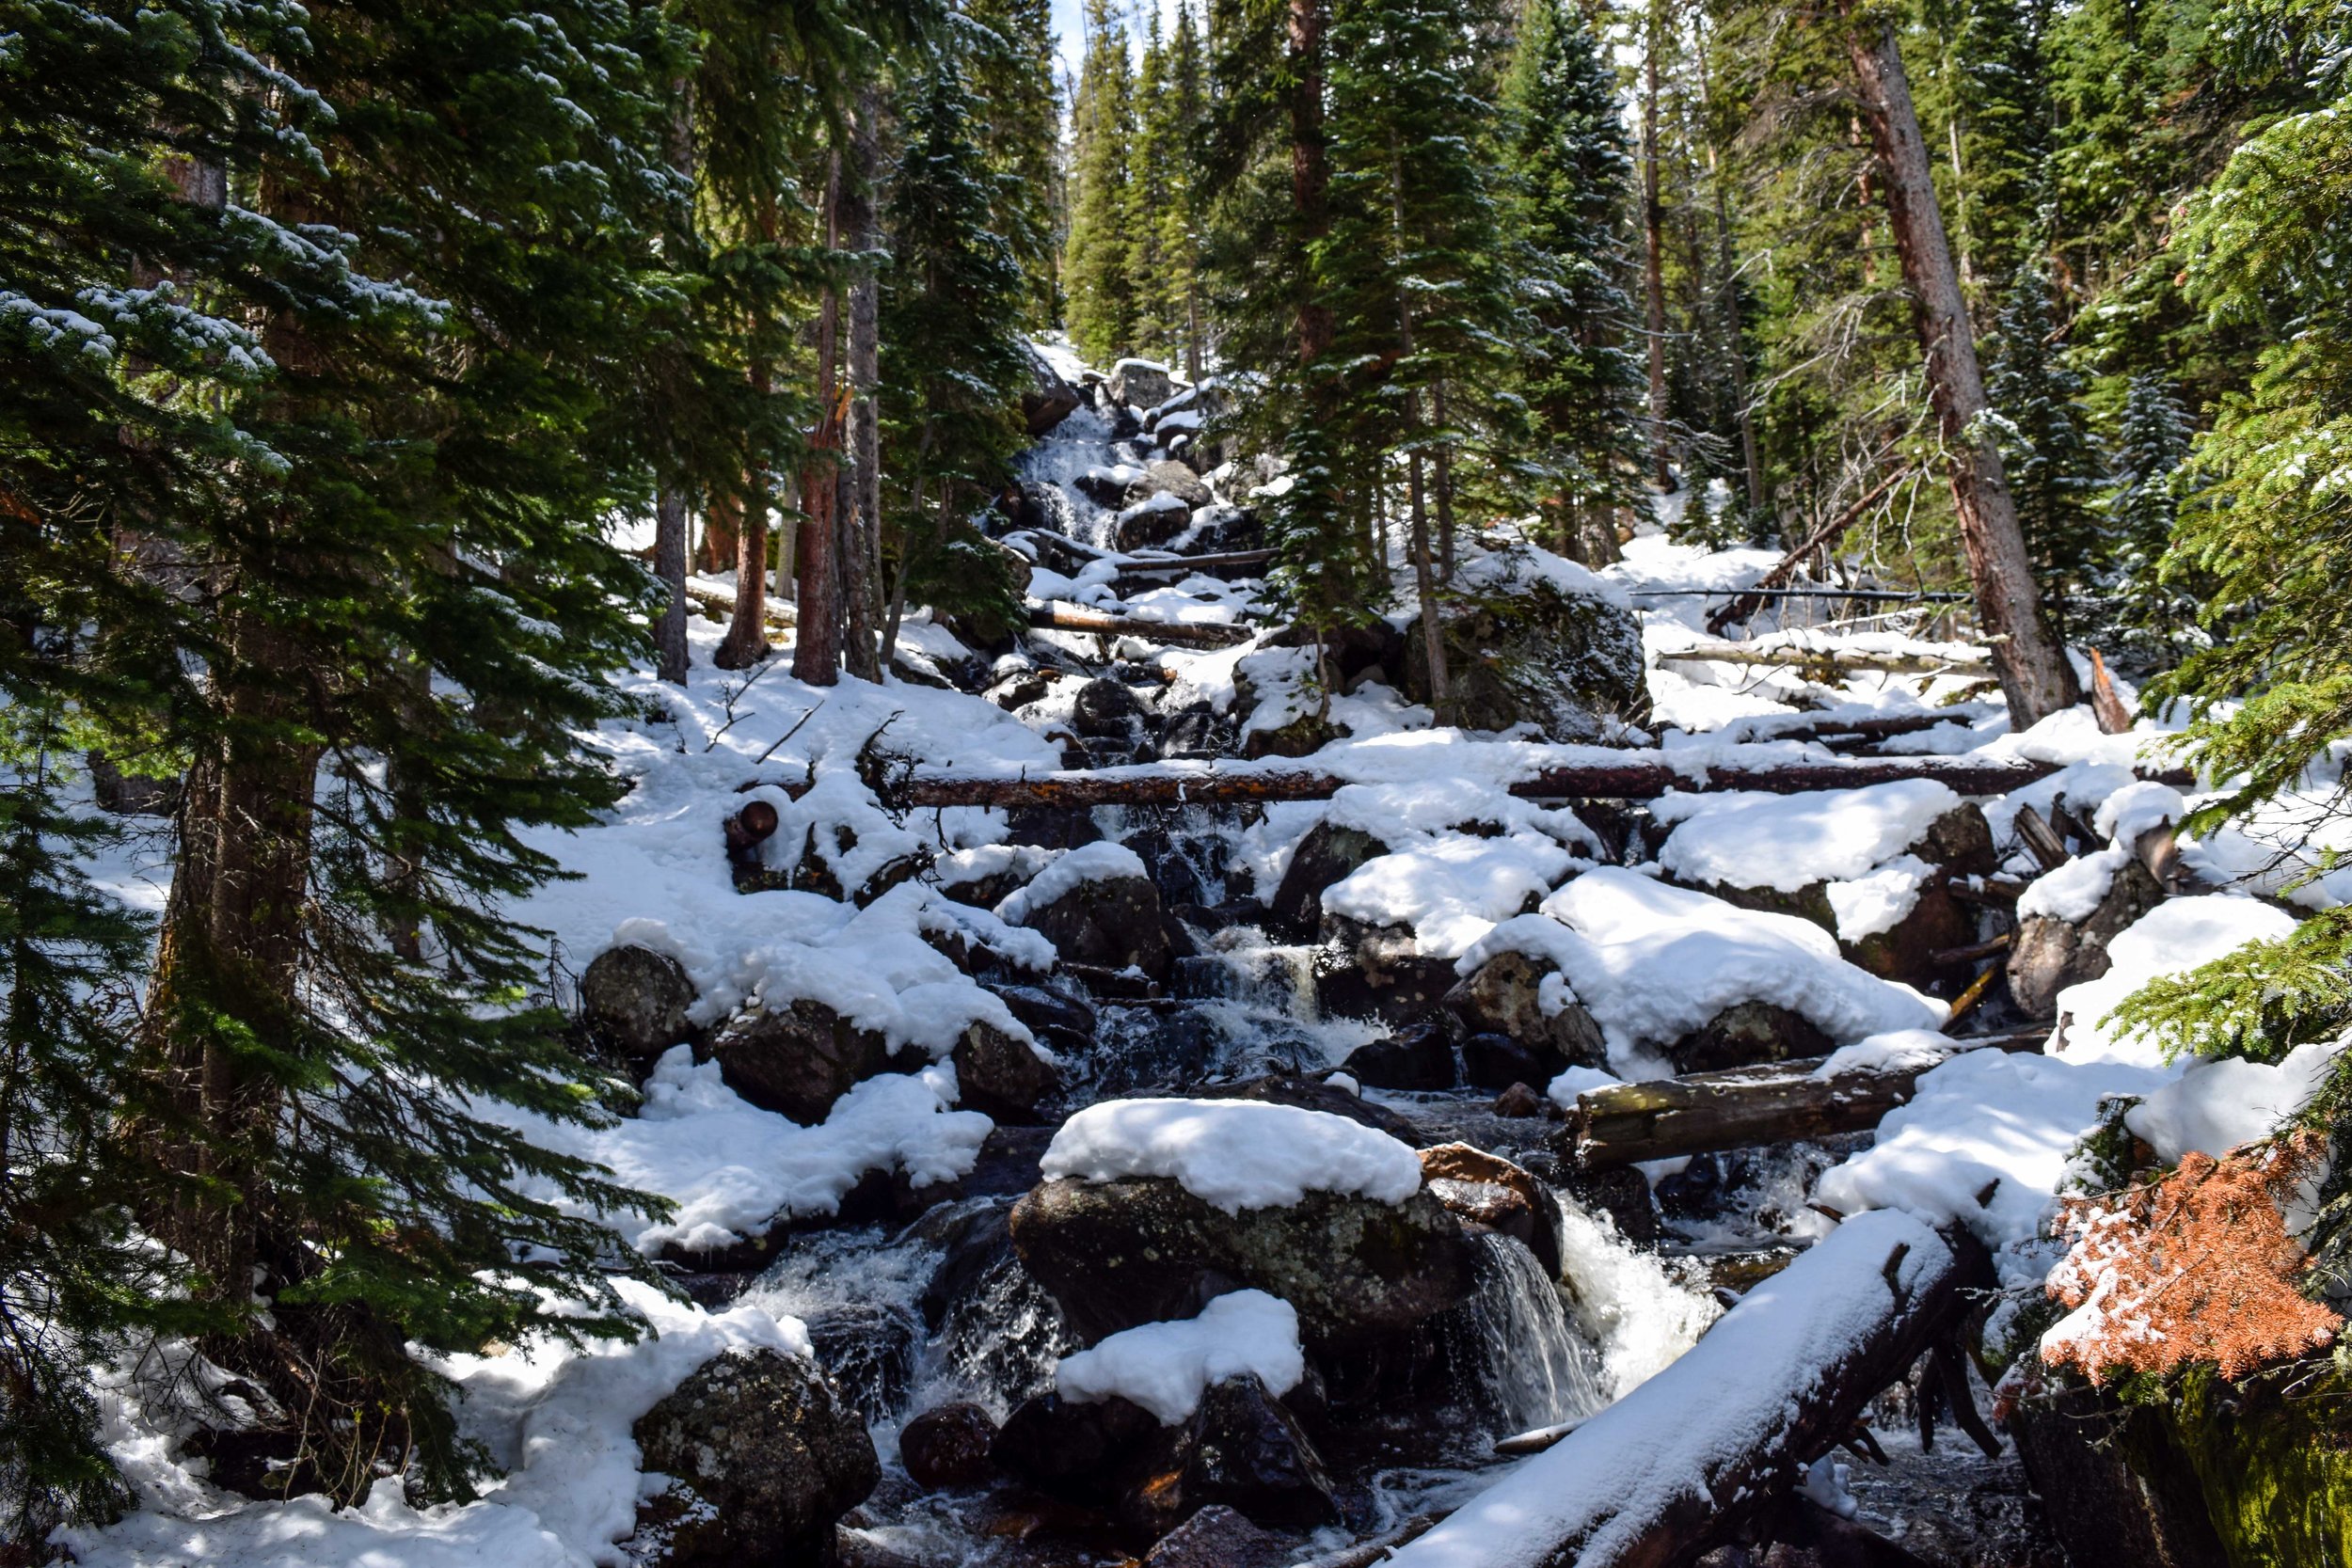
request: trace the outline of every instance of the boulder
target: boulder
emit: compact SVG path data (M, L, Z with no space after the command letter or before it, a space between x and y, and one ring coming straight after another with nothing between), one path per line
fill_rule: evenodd
M1563 1259L1557 1206L1549 1188L1533 1174L1507 1159L1465 1143L1454 1142L1422 1149L1420 1154L1424 1179L1435 1195L1457 1216L1523 1242L1554 1280L1561 1276Z
M995 1468L1050 1495L1080 1501L1097 1500L1113 1488L1116 1477L1160 1439L1161 1425L1150 1412L1118 1396L1089 1403L1073 1403L1050 1391L1024 1400L1009 1416L993 1439L990 1457Z
M1443 1026L1432 1021L1402 1029L1392 1036L1354 1049L1344 1062L1343 1069L1364 1085L1389 1090L1431 1091L1454 1088L1459 1081L1453 1042Z
M913 1381L917 1346L925 1327L914 1312L895 1303L868 1300L840 1303L806 1315L803 1320L818 1358L837 1396L868 1421L885 1419L903 1404Z
M1562 1069L1559 1055L1537 1044L1518 1040L1505 1035L1491 1032L1470 1035L1461 1042L1465 1080L1470 1086L1504 1091L1516 1083L1549 1083Z
M1069 384L1035 348L1024 344L1026 362L1026 376L1021 391L1021 404L1026 433L1031 438L1041 438L1082 404L1079 391Z
M2104 976L2111 964L2108 942L2163 901L2164 889L2137 858L2125 858L2093 912L2082 922L2069 922L2046 915L2029 915L2021 921L2006 967L2012 998L2029 1018L2054 1018L2058 994L2067 987Z
M1184 1091L1190 1098L1212 1100L1245 1100L1292 1106L1342 1117L1416 1147L1425 1140L1418 1129L1406 1118L1332 1084L1295 1072L1279 1071L1231 1084L1194 1086Z
M1231 729L1206 703L1197 703L1169 715L1159 744L1164 760L1204 760L1225 755L1231 744Z
M1189 526L1191 511L1213 504L1214 497L1205 482L1186 465L1163 459L1146 465L1142 476L1127 484L1120 499L1123 507L1135 507L1161 495L1174 496L1184 508L1179 525L1168 536Z
M1309 1192L1297 1205L1225 1212L1166 1178L1134 1178L1104 1182L1058 1180L1042 1183L1015 1205L1009 1224L1013 1243L1025 1268L1059 1303L1073 1330L1087 1342L1140 1323L1194 1316L1208 1299L1236 1286L1262 1289L1289 1302L1299 1313L1303 1337L1315 1347L1363 1343L1395 1334L1466 1298L1471 1289L1470 1247L1455 1219L1425 1190L1396 1205L1328 1192Z
M1131 739L1141 708L1132 689L1109 678L1095 678L1083 683L1075 696L1073 708L1073 724L1082 737Z
M976 1486L988 1481L995 1471L990 1453L997 1432L996 1424L984 1408L965 1401L934 1407L909 1419L899 1436L900 1458L911 1479L927 1490Z
M1390 851L1390 847L1372 833L1326 821L1317 822L1297 844L1268 907L1269 915L1294 936L1317 933L1323 921L1322 895L1367 863Z
M1192 1418L1156 1446L1141 1474L1131 1481L1120 1512L1132 1523L1157 1532L1206 1506L1228 1506L1258 1524L1310 1528L1339 1522L1341 1514L1328 1473L1295 1416L1269 1393L1257 1376L1246 1373L1210 1386Z
M1433 1010L1455 984L1454 958L1423 956L1409 929L1401 926L1372 927L1345 918L1327 915L1323 925L1329 942L1313 957L1313 976L1319 1007L1324 1016L1380 1020L1394 1024L1415 1022Z
M666 1050L687 1039L692 1032L687 1014L698 995L683 966L674 958L636 944L621 944L607 949L590 962L580 982L580 1020L591 1045L618 1064L632 1069L641 1079Z
M1053 1064L1041 1058L1030 1045L982 1021L967 1027L951 1053L962 1106L982 1112L997 1121L1025 1122L1035 1120L1039 1108L1058 1087L1058 1075Z
M1747 1001L1725 1008L1700 1028L1676 1041L1666 1053L1678 1073L1691 1073L1827 1054L1836 1043L1804 1016L1788 1008L1760 1001Z
M1052 1051L1083 1053L1093 1042L1098 1022L1094 1009L1084 1002L1057 990L1031 985L999 984L988 987L1005 1003L1009 1011Z
M1470 1082L1482 1087L1505 1088L1513 1082L1547 1083L1568 1066L1602 1064L1606 1050L1598 1024L1581 1005L1570 998L1555 1011L1546 1009L1541 994L1545 979L1558 972L1550 960L1507 950L1488 960L1445 993L1444 1006L1466 1034L1504 1036L1532 1060L1534 1070L1512 1072L1499 1080L1472 1071Z
M809 1126L822 1122L834 1103L856 1084L885 1069L891 1053L882 1035L859 1029L821 1002L801 998L780 1007L755 1006L729 1019L700 1054L702 1059L718 1061L723 1083L751 1103Z
M815 1562L830 1542L836 1520L869 1495L881 1478L880 1463L863 1419L835 1392L813 1359L764 1348L726 1353L707 1363L637 1421L633 1430L645 1470L673 1478L668 1509L655 1508L652 1533L665 1545L660 1560L678 1568L738 1568L742 1562Z
M1279 1568L1290 1556L1282 1542L1234 1509L1221 1505L1205 1506L1156 1543L1143 1560L1144 1568Z
M1167 977L1174 956L1163 924L1158 890L1148 879L1137 876L1117 876L1079 882L1018 922L1052 940L1065 962L1114 971L1134 967L1155 978Z
M1271 756L1298 758L1311 755L1344 733L1327 716L1310 709L1300 712L1278 725L1249 729L1242 738L1241 754L1245 759L1256 760Z
M1051 691L1052 682L1050 673L1039 669L1017 671L993 685L984 694L989 701L1007 711L1013 711L1043 699Z
M1156 407L1173 396L1174 383L1168 366L1147 359L1129 357L1117 360L1105 380L1105 389L1112 400L1138 414Z
M1191 528L1191 507L1180 498L1169 494L1148 495L1140 501L1122 508L1115 523L1112 544L1119 550L1132 552L1164 546Z
M1645 659L1637 619L1629 608L1596 594L1567 593L1541 575L1465 571L1440 609L1439 634L1444 644L1456 721L1468 728L1499 731L1525 722L1554 742L1592 742L1607 739L1618 721L1638 721L1646 711ZM1432 700L1424 635L1418 618L1405 632L1404 690L1414 703Z
M1545 1097L1523 1081L1509 1085L1498 1096L1491 1109L1494 1116L1509 1119L1526 1119L1546 1116L1549 1103Z

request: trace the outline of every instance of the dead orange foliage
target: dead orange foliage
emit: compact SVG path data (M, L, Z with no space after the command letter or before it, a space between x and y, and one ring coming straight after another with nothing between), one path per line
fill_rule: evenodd
M2042 1338L2042 1357L2051 1367L2074 1367L2097 1384L2119 1372L2167 1371L2194 1362L2212 1362L2229 1379L2327 1343L2344 1320L2338 1313L2299 1294L2294 1285L2309 1259L2287 1231L2280 1205L2316 1167L2326 1147L2319 1134L2307 1133L2233 1152L2219 1161L2194 1152L2159 1181L2067 1202L2059 1227L2071 1248L2048 1279L2047 1290L2073 1312Z

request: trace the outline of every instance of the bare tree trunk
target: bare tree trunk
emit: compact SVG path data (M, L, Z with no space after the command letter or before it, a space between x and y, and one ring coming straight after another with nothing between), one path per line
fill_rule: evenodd
M879 383L878 265L872 259L884 243L877 222L876 187L881 176L879 89L869 87L860 97L851 144L853 168L844 187L842 222L866 259L860 261L850 293L848 361L853 397L849 413L846 454L854 505L845 508L845 546L841 564L845 626L845 666L851 675L879 682L883 665L878 656L881 515L879 438L875 388Z
M1659 98L1660 94L1659 55L1664 44L1664 0L1651 0L1647 21L1642 108L1643 173L1649 436L1654 481L1661 494L1672 494L1676 488L1666 442L1666 406L1665 319L1662 274L1662 210L1660 169Z
M841 301L837 291L829 289L822 301L818 330L818 424L808 463L802 475L803 517L798 535L798 617L793 674L807 684L828 686L837 683L840 657L839 584L837 577L834 461L829 454L840 445L837 355ZM836 154L829 163L824 206L824 230L828 249L838 244L839 161Z
M705 518L700 546L695 556L700 571L711 575L723 573L735 564L738 547L739 506L732 496L713 496Z
M1875 21L1850 31L1846 40L1885 185L1885 204L1913 306L1914 324L1924 353L1930 395L1950 465L1949 477L1979 617L2014 723L2020 729L2080 701L2080 689L2063 646L2046 622L1999 451L1979 422L1987 405L1970 323L1948 246L1896 35L1890 25Z
M1438 543L1438 574L1441 581L1451 582L1454 573L1455 558L1452 441L1448 438L1440 441L1433 453L1435 491ZM1440 379L1433 388L1434 413L1438 426L1442 430L1449 427L1445 383Z
M674 486L662 486L656 498L655 572L670 592L656 627L659 679L680 687L687 685L690 661L687 633L688 601L686 591L688 541L690 519L684 496Z
M721 669L745 669L762 660L771 649L766 638L766 594L768 579L769 498L760 475L745 474L738 539L736 610L727 632L713 656L713 663ZM769 389L765 366L754 366L753 382L763 392Z
M1288 51L1294 73L1289 98L1294 205L1299 234L1307 244L1326 236L1328 229L1327 190L1329 179L1324 130L1324 34L1327 19L1322 0L1288 0ZM1300 364L1309 365L1327 351L1332 341L1333 323L1330 311L1314 298L1310 273L1301 270L1296 315Z

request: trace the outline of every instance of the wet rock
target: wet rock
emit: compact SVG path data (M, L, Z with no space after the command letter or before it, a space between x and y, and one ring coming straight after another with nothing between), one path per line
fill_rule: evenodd
M1156 979L1167 977L1174 956L1163 925L1159 895L1152 882L1140 876L1119 876L1081 881L1019 922L1052 940L1065 962L1118 971L1133 967Z
M1652 1191L1660 1211L1672 1219L1692 1219L1705 1216L1721 1196L1724 1187L1724 1175L1720 1162L1710 1152L1692 1156L1681 1170L1659 1179Z
M1770 1003L1750 1000L1725 1008L1699 1029L1675 1042L1666 1053L1679 1074L1827 1054L1835 1043L1800 1013Z
M1242 738L1241 753L1245 759L1254 760L1271 756L1304 757L1311 754L1343 733L1327 716L1310 710L1298 714L1277 726L1250 729Z
M1181 498L1165 491L1145 492L1141 499L1120 510L1112 542L1115 548L1130 552L1162 546L1191 528L1191 506ZM1134 496L1140 486L1130 486L1125 495Z
M1341 1515L1328 1473L1295 1415L1268 1393L1257 1376L1245 1374L1209 1386L1192 1418L1152 1454L1144 1474L1132 1482L1120 1507L1122 1516L1146 1528L1161 1530L1205 1506L1226 1505L1259 1524L1308 1528L1338 1522Z
M1471 1086L1491 1089L1507 1089L1514 1084L1536 1082L1549 1083L1566 1064L1553 1052L1495 1032L1470 1035L1461 1042L1466 1083Z
M1433 1091L1455 1087L1458 1077L1453 1042L1442 1026L1433 1022L1406 1027L1389 1037L1356 1048L1345 1060L1344 1069L1369 1087L1406 1091Z
M1589 742L1606 739L1618 721L1638 721L1647 708L1645 662L1637 619L1629 608L1597 595L1566 593L1547 579L1527 572L1506 580L1491 570L1479 583L1459 582L1439 611L1456 721L1468 728L1495 731L1528 722L1554 742ZM1424 636L1418 619L1405 633L1404 691L1411 701L1432 700Z
M1144 1568L1279 1568L1289 1555L1281 1540L1264 1530L1237 1510L1220 1504L1202 1508L1163 1538L1144 1556Z
M863 1420L836 1393L813 1360L768 1349L730 1352L704 1365L635 1424L644 1469L673 1477L673 1498L688 1504L679 1515L659 1525L663 1561L680 1568L737 1568L744 1561L813 1562L832 1538L835 1520L868 1496L880 1480L880 1464Z
M975 1486L988 1481L995 1472L990 1453L996 1435L996 1424L983 1407L966 1401L939 1406L913 1418L900 1432L900 1457L911 1478L926 1490Z
M620 944L599 953L582 974L580 984L581 1023L592 1045L619 1064L631 1069L641 1079L667 1049L688 1038L692 1032L687 1014L698 995L683 966L675 958L635 944Z
M1046 806L1018 807L1007 813L1007 843L1050 848L1074 848L1103 839L1089 811Z
M965 1030L951 1053L961 1104L1000 1121L1024 1122L1035 1119L1039 1106L1058 1088L1058 1073L1026 1043L984 1022L976 1022Z
M1082 737L1131 739L1140 706L1132 691L1125 686L1104 677L1089 680L1081 687L1073 702L1073 725Z
M996 1468L1051 1495L1085 1501L1101 1498L1113 1487L1114 1478L1160 1437L1161 1425L1150 1412L1118 1396L1089 1403L1069 1402L1055 1391L1026 1399L1012 1411L994 1436L989 1456Z
M1114 510L1121 508L1132 476L1122 478L1117 470L1097 467L1081 475L1072 483L1081 494L1100 506Z
M1563 1186L1568 1196L1586 1209L1606 1214L1627 1240L1640 1246L1657 1243L1663 1235L1662 1224L1647 1180L1639 1169L1624 1167L1600 1172L1570 1172L1563 1179Z
M1040 353L1025 344L1027 370L1020 396L1026 434L1033 438L1043 437L1082 403L1079 391L1063 379Z
M1147 464L1141 478L1131 483L1124 489L1122 499L1125 506L1134 507L1159 495L1172 495L1184 504L1183 526L1189 526L1191 510L1211 505L1214 499L1205 483L1188 467L1173 461L1162 460Z
M1009 1011L1045 1045L1057 1053L1084 1053L1093 1042L1099 1022L1094 1009L1082 1001L1045 987L1015 984L998 984L988 987L1005 1003Z
M985 693L988 700L1006 711L1013 711L1043 699L1051 690L1052 681L1043 671L1028 670L1015 673L989 688Z
M1230 730L1208 705L1201 702L1169 716L1160 742L1163 758L1177 760L1212 758L1225 754L1231 743Z
M920 1321L905 1307L883 1302L843 1303L803 1317L818 1359L837 1395L868 1421L884 1419L903 1403L912 1384L917 1343L923 1330Z
M1515 1082L1497 1097L1492 1108L1495 1115L1505 1118L1523 1119L1544 1117L1548 1114L1549 1102L1545 1096L1524 1082Z
M1569 998L1555 1009L1546 1007L1542 994L1544 981L1558 971L1550 961L1513 950L1498 954L1454 986L1443 999L1445 1006L1468 1036L1502 1036L1529 1059L1533 1070L1509 1070L1494 1062L1484 1076L1473 1065L1470 1082L1483 1087L1504 1088L1516 1081L1546 1084L1569 1065L1597 1065L1605 1060L1605 1047L1598 1025L1582 1005Z
M1319 931L1323 920L1322 895L1371 861L1388 853L1391 847L1371 833L1327 821L1319 822L1298 842L1267 910L1271 917L1292 934L1304 935Z
M888 1045L881 1035L859 1029L824 1004L802 998L781 1007L755 1007L733 1017L724 1024L700 1055L719 1062L723 1082L751 1103L808 1126L822 1122L835 1101L854 1085L885 1069L889 1060Z
M1195 1086L1183 1091L1191 1098L1220 1100L1247 1100L1287 1105L1339 1116L1383 1132L1416 1148L1425 1140L1416 1127L1403 1117L1336 1085L1298 1072L1276 1072L1232 1084Z
M1432 1011L1455 983L1454 959L1422 956L1411 932L1402 926L1378 927L1327 914L1323 927L1331 943L1315 953L1313 975L1320 1011L1327 1017L1377 1019L1394 1024L1418 1021Z
M1554 1279L1560 1277L1564 1260L1556 1204L1549 1187L1538 1178L1507 1158L1456 1141L1425 1148L1420 1152L1425 1180L1441 1202L1462 1218L1521 1241Z
M1139 414L1168 401L1174 390L1173 379L1168 368L1154 361L1131 357L1120 359L1114 364L1104 384L1108 396L1117 403Z
M2079 923L2033 914L2022 920L2006 966L2012 998L2028 1017L2046 1020L2056 1014L2058 993L2067 987L2103 976L2110 967L2109 942L2162 902L2164 889L2137 859L2126 859L2092 914Z
M1317 1346L1360 1342L1401 1331L1466 1297L1471 1287L1470 1247L1454 1217L1425 1190L1394 1206L1358 1196L1313 1191L1295 1205L1225 1213L1167 1178L1136 1178L1098 1183L1065 1179L1043 1183L1016 1204L1009 1222L1013 1243L1026 1268L1057 1299L1074 1330L1088 1342L1138 1323L1193 1316L1208 1299L1236 1286L1259 1288L1288 1301L1299 1313L1304 1338Z

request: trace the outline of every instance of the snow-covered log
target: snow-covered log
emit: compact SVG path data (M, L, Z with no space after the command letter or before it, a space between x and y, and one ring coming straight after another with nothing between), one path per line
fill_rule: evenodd
M1248 641L1255 631L1247 626L1226 623L1170 623L1111 615L1057 603L1032 606L1027 614L1032 626L1066 631L1131 636L1152 642L1206 646L1227 646Z
M1870 1402L1958 1323L1969 1290L1992 1284L1985 1255L1899 1211L1874 1211L1848 1219L1782 1273L1756 1286L1685 1355L1546 1451L1531 1458L1390 1560L1398 1568L1669 1568L1719 1543L1796 1481L1798 1465L1817 1460L1850 1433Z
M698 605L730 614L734 611L737 602L734 594L695 584L690 580L685 589L687 596ZM791 602L766 597L763 602L763 615L769 624L787 627L796 626L796 608Z
M1942 674L1966 670L1992 670L1988 656L1970 648L1934 656L1876 653L1851 649L1809 647L1790 644L1758 644L1733 642L1709 642L1657 655L1661 661L1700 660L1797 670L1818 670L1840 675L1864 672L1906 674Z
M1920 1054L1896 1063L1825 1073L1834 1058L1818 1057L1603 1086L1581 1093L1570 1117L1566 1143L1581 1168L1597 1170L1640 1162L1857 1132L1876 1125L1887 1111L1911 1100L1918 1075L1962 1051L1976 1049L2038 1050L2049 1033L2046 1029L1954 1042L1944 1055Z

